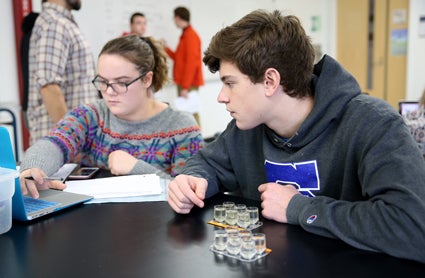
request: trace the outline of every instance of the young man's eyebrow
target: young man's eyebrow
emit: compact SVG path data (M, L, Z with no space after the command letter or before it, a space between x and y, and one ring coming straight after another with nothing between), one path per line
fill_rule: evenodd
M223 76L220 78L222 82L225 82L232 78L232 76L228 75L224 75L226 76Z

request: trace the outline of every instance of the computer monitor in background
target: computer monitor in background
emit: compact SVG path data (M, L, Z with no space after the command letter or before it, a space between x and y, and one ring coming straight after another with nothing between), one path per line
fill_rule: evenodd
M398 105L399 111L400 114L403 115L407 114L407 112L418 109L419 106L419 102L417 101L399 101Z

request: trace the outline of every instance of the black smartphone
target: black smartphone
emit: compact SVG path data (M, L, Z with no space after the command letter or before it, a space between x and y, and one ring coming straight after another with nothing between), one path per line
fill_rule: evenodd
M93 177L93 175L99 171L99 168L97 167L82 167L78 169L70 175L69 175L68 179L88 179L92 177Z

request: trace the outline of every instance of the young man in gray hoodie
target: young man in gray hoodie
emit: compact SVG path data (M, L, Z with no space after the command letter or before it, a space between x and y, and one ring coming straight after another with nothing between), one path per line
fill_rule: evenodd
M222 190L229 191L240 190L244 197L261 200L262 216L279 222L299 225L309 232L328 237L340 239L357 248L389 254L393 256L425 262L425 163L401 116L386 102L363 94L356 80L333 59L325 55L319 63L314 66L314 49L299 20L293 16L283 16L278 12L253 11L232 25L221 30L212 39L203 60L212 72L219 71L223 86L218 96L218 101L225 104L233 119L219 137L187 162L182 173L169 184L169 204L178 213L189 213L194 205L204 207L204 199Z

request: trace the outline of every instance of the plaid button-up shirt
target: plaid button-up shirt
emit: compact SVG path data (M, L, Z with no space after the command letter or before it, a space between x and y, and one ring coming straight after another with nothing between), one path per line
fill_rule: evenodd
M30 44L29 57L29 86L28 109L27 114L31 138L30 143L31 145L41 137L46 136L54 124L48 114L43 102L40 90L43 86L50 84L58 84L61 88L69 111L80 104L91 102L97 98L97 93L91 83L91 79L95 77L95 64L93 55L89 46L74 20L70 11L58 5L51 3L44 3L42 11L37 19L32 32Z

